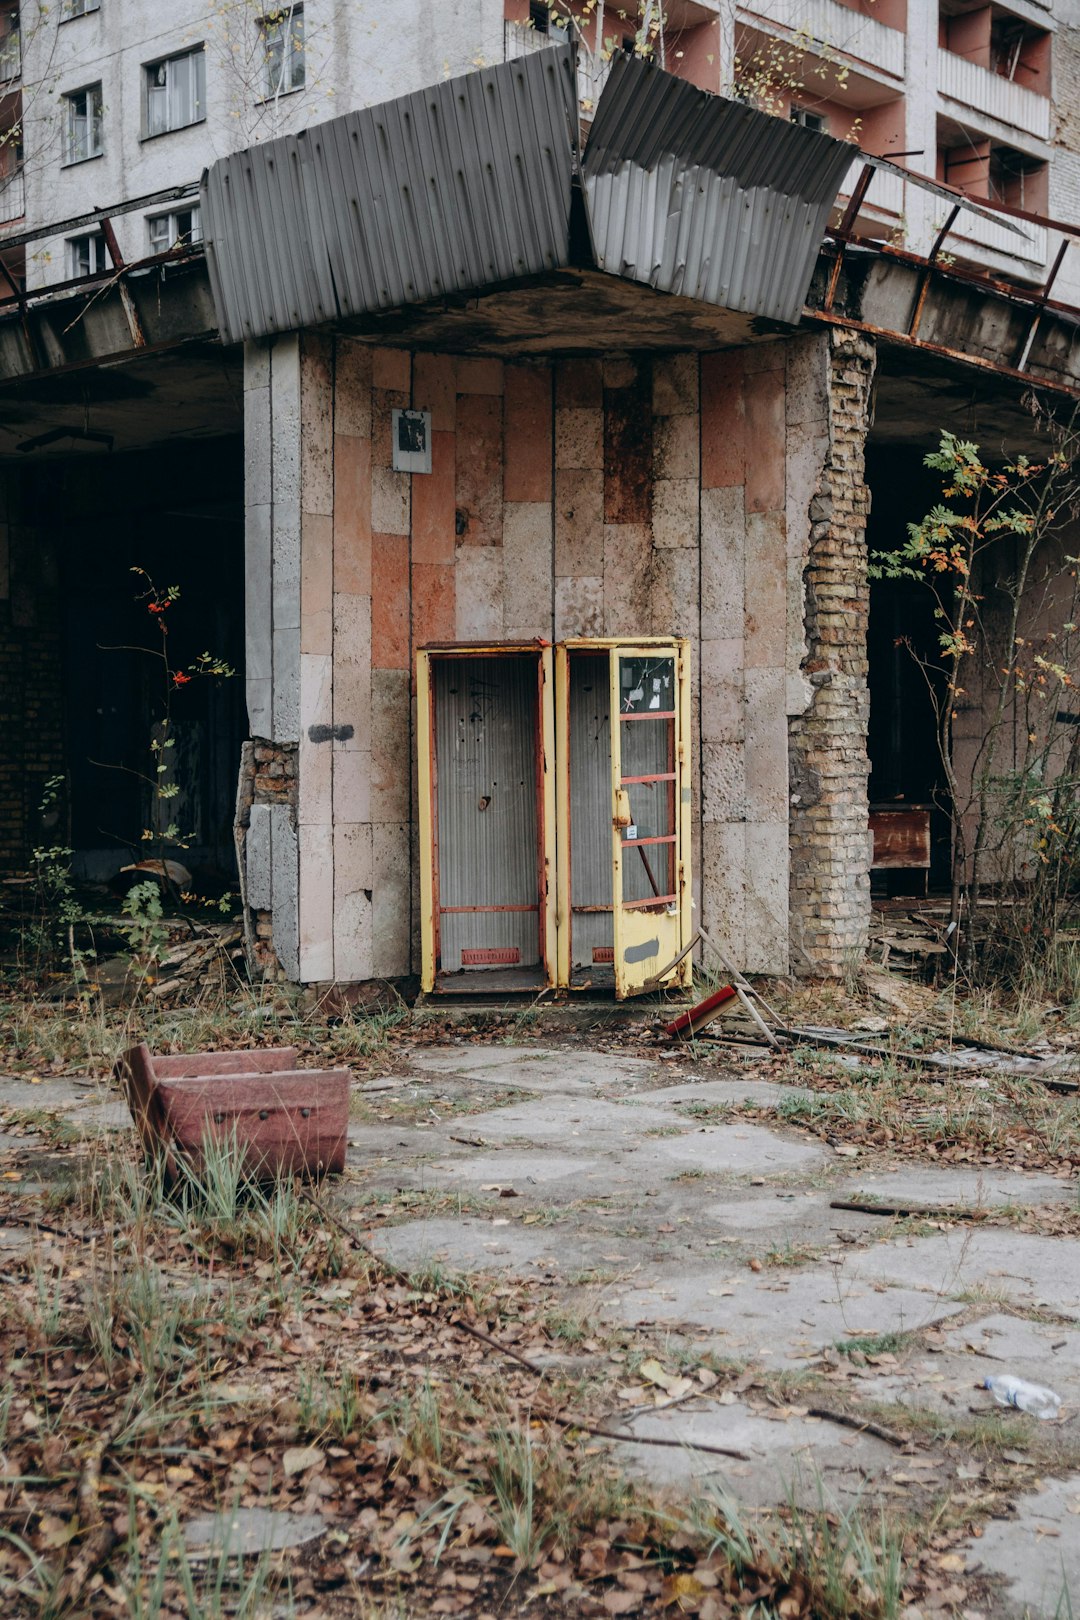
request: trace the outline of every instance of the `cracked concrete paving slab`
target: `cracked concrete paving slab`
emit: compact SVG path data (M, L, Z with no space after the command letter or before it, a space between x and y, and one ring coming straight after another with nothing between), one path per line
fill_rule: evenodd
M103 1100L117 1095L107 1081L93 1082L80 1081L64 1076L41 1077L35 1080L23 1077L0 1076L0 1111L11 1109L52 1111L78 1108L100 1096Z
M566 1181L572 1181L575 1195L581 1192L580 1179L596 1171L596 1159L565 1157L510 1149L497 1154L463 1155L457 1158L440 1160L426 1165L424 1170L425 1184L430 1187L466 1185L479 1187L494 1185L513 1188L519 1192L542 1185L548 1188Z
M656 1081L662 1066L657 1060L629 1058L615 1054L565 1051L531 1047L463 1047L449 1051L412 1053L410 1059L412 1068L425 1074L468 1079L481 1084L586 1096L602 1089L623 1089Z
M647 1168L669 1174L693 1170L736 1177L771 1177L816 1171L828 1158L817 1142L792 1141L779 1136L764 1127L746 1124L705 1127L687 1131L677 1136L664 1136L644 1140L624 1156L623 1163L635 1170Z
M764 1108L774 1108L786 1099L808 1099L814 1094L806 1088L766 1081L748 1075L743 1078L684 1082L638 1094L641 1101L673 1104L684 1109L687 1105L698 1103L708 1107L725 1107L743 1104Z
M733 1260L726 1270L722 1262L707 1271L696 1265L678 1273L672 1265L663 1279L637 1285L618 1296L612 1295L605 1307L606 1318L628 1325L644 1322L710 1335L712 1347L718 1354L740 1358L779 1357L795 1361L814 1357L824 1348L847 1339L922 1329L957 1313L962 1307L904 1287L879 1287L845 1276L841 1267L807 1267L792 1271L747 1276Z
M973 1208L1004 1206L1033 1208L1053 1203L1072 1202L1076 1197L1075 1183L1051 1175L1018 1171L985 1171L960 1167L911 1166L883 1172L864 1171L839 1197L854 1198L863 1195L889 1203L902 1204L906 1202L944 1207L959 1206Z
M1044 1308L1080 1320L1080 1253L1075 1243L998 1227L973 1231L959 1229L931 1237L894 1241L849 1258L849 1271L868 1280L876 1279L922 1289L944 1298L981 1292L1001 1296L1022 1308Z
M554 1110L548 1100L512 1105L469 1117L461 1133L493 1143L522 1140L540 1144L558 1144L579 1139L591 1149L627 1146L649 1129L684 1129L685 1125L672 1110L582 1096L567 1107Z
M1076 1613L1080 1582L1080 1473L1065 1479L1047 1482L1041 1490L1019 1498L1009 1518L990 1520L980 1537L963 1544L960 1550L968 1560L968 1569L1002 1577L1004 1598L1013 1613L1028 1620L1059 1620Z
M764 1508L782 1505L792 1496L810 1510L820 1506L821 1489L842 1508L872 1492L873 1482L886 1479L896 1465L896 1452L885 1442L807 1417L785 1416L766 1417L737 1402L727 1405L712 1403L700 1411L687 1406L659 1413L637 1408L618 1423L639 1435L678 1441L680 1446L658 1448L619 1443L615 1450L630 1471L646 1475L653 1483L668 1486L707 1485L711 1481L723 1487L745 1507ZM705 1445L722 1446L747 1453L748 1461L724 1458L693 1448Z
M527 1276L545 1272L562 1274L599 1269L606 1265L602 1251L614 1255L613 1239L603 1234L581 1240L560 1229L512 1224L497 1227L491 1220L436 1218L409 1222L377 1232L371 1239L373 1248L403 1269L415 1271L435 1262L452 1272L506 1272Z
M762 1126L736 1124L707 1127L691 1126L674 1111L634 1099L619 1102L585 1097L555 1114L547 1100L511 1106L469 1117L468 1134L488 1144L530 1143L538 1148L575 1143L592 1152L618 1158L622 1170L631 1169L635 1175L664 1178L690 1169L741 1176L790 1174L818 1168L827 1158L819 1143L784 1138Z

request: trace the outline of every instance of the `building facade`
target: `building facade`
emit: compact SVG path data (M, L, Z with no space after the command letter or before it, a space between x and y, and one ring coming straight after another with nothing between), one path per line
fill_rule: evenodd
M671 73L850 141L911 171L1048 218L1072 219L1080 199L1072 112L1077 75L1076 0L977 5L961 0L763 0L751 7L720 0L675 0L665 9L595 6L578 18L558 0L462 0L452 6L409 0L382 6L326 0L179 0L164 13L137 0L64 0L49 6L6 0L0 11L0 135L0 237L161 191L195 187L203 169L224 153L322 120L342 109L379 103L456 74L571 38L578 44L582 114L587 120L616 50L645 49ZM1020 232L969 214L950 232L946 250L960 262L1038 285L1045 280L1063 238L1045 225L1026 222ZM940 199L881 170L860 209L859 228L926 254L948 214ZM31 287L95 272L110 256L100 230L73 232L36 242L20 268ZM172 208L165 199L118 221L113 228L126 263L199 231L183 198ZM1080 273L1067 254L1055 284L1066 302L1080 295Z
M448 977L520 967L522 983L607 983L627 944L642 979L711 938L750 971L843 973L866 947L870 892L869 777L902 729L904 693L871 618L868 546L885 542L937 430L1027 432L1019 397L1031 380L1069 395L1071 262L1045 212L1075 213L1072 113L1051 95L1075 61L1070 20L1026 1L966 10L889 0L879 11L814 0L802 14L686 0L638 32L612 7L572 22L544 4L441 6L178 2L161 33L127 0L75 0L8 31L8 112L22 130L0 251L15 293L0 324L0 462L4 493L0 701L12 746L0 807L4 863L15 868L42 831L35 808L51 775L68 774L68 841L83 875L106 877L137 850L143 806L121 790L153 699L137 671L119 677L100 649L132 639L130 612L115 605L134 566L213 606L215 645L244 671L230 694L191 706L177 733L193 788L183 807L192 857L226 869L237 844L252 957L262 970L305 982ZM463 109L476 175L440 215L435 182L448 125L425 146L419 122L452 104ZM663 162L630 150L608 93L615 84L664 102ZM564 76L545 135L499 119L527 81ZM909 775L930 735L909 725L899 794L927 799L934 784ZM670 692L652 731L621 722ZM872 700L893 728L872 760ZM733 185L754 229L725 226ZM847 142L896 164L868 173ZM671 156L693 167L693 185L672 182ZM998 208L957 210L955 189ZM508 60L505 77L460 73Z

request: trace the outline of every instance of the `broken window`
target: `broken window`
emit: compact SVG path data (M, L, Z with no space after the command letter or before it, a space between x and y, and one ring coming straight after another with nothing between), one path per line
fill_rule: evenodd
M303 5L297 4L282 7L264 17L260 23L266 67L266 96L273 97L302 88L305 83L304 30Z
M150 252L154 254L164 253L175 247L186 247L201 242L200 209L196 206L188 209L172 211L149 217L147 221Z
M205 52L201 48L146 66L146 134L152 136L179 129L201 121L205 116Z
M68 270L71 278L92 276L105 271L110 265L104 236L100 231L82 235L68 240Z
M65 163L74 163L98 156L103 150L102 85L98 83L65 95Z

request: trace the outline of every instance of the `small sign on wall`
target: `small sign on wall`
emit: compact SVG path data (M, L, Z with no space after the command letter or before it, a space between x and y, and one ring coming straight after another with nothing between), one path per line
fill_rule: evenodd
M431 452L431 411L408 409L393 409L392 414L392 466L394 470L415 473L430 473L432 465Z

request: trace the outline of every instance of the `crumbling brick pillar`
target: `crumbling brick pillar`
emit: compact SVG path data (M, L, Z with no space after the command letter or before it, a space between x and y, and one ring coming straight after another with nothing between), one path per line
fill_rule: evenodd
M818 487L810 502L809 552L804 574L806 651L801 670L811 691L807 708L790 720L791 860L790 918L792 966L805 974L839 975L858 963L865 951L870 911L867 741L869 710L867 631L869 600L865 530L870 498L864 477L865 449L875 357L874 343L855 333L838 327L830 332L826 356L827 448Z

